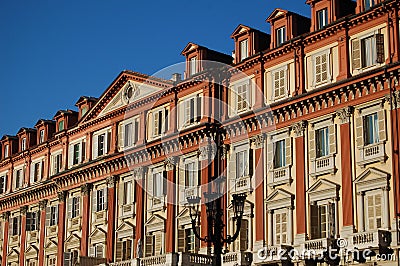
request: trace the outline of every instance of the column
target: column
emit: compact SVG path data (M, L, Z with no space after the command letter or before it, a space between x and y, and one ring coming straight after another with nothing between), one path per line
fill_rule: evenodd
M3 242L2 261L2 266L7 266L7 259L8 245L9 227L9 222L10 212L6 212L2 214L2 219L4 222Z
M255 198L261 200L255 206L255 249L257 250L264 247L265 241L264 205L264 169L265 161L264 157L265 135L258 135L251 138L250 141L251 148L250 152L254 149L254 155L255 169L253 178L255 181Z
M25 260L25 256L26 238L26 221L27 223L26 217L28 206L22 206L20 209L21 220L20 239L20 247L19 260L19 264L20 266L24 266Z
M24 177L24 182L23 187L28 186L28 185L30 182L30 174L31 170L30 172L31 162L31 158L29 157L26 163L26 168L23 170L25 170ZM13 183L11 182L7 182L11 184ZM13 173L13 171L10 172Z
M268 241L267 245L271 245L272 247L273 243L273 210L268 210Z
M135 180L136 207L136 228L135 239L134 254L136 255L140 254L141 256L136 257L142 257L143 253L145 237L144 230L144 222L145 224L144 215L145 208L144 203L144 195L145 191L144 189L145 173L147 172L147 168L141 167L140 168L134 169L133 172ZM136 250L139 240L141 241L141 248L140 253Z
M116 188L115 190L116 182L116 176L111 176L107 178L108 194L107 192L108 200L108 216L107 231L107 235L106 242L107 240L106 257L107 263L109 263L113 262L114 258L114 250L115 234L115 230L116 208Z
M146 137L146 121L147 113L148 112L144 111L140 113L139 122L139 127L140 129L138 137L137 145L139 145L144 144Z
M353 112L353 107L346 107L337 111L337 115L339 118L341 123L340 126L340 141L341 151L340 158L341 162L342 180L342 201L341 199L342 207L343 227L342 231L345 237L346 236L354 232L354 222L353 189L352 165L353 165L352 155L349 149L352 145L351 140L351 125L350 123ZM362 208L357 210L362 211Z
M166 250L165 248L166 253L175 253L176 225L176 170L176 166L178 158L176 157L168 157L165 161L165 170L167 173L167 198L166 196L167 202L167 207L166 234L165 233L166 240Z
M357 216L359 220L358 221L358 232L360 232L365 231L364 218L364 192L358 192L357 195L358 206L357 207L358 211L359 211Z
M57 261L57 265L59 266L63 266L64 245L65 239L65 223L66 207L65 203L66 197L66 192L64 191L60 191L62 192L58 192L58 198L59 202L58 207L58 240Z
M80 255L83 256L88 256L88 248L89 232L90 210L90 189L91 185L89 184L85 184L81 186L82 208L82 234L80 250Z
M349 46L349 40L348 31L346 27L339 35L338 42L339 72L337 79L338 81L346 79L351 76L350 75Z
M210 150L210 146L208 145L206 146L200 147L199 152L199 159L201 167L201 200L200 221L201 237L203 238L207 236L208 234L208 225L205 201L204 194L208 192L208 187L211 175L210 166L210 154L209 156ZM208 247L207 243L203 242L201 242L201 248L206 248Z
M86 135L86 148L85 153L86 151L85 158L85 162L88 162L92 160L92 151L93 153L92 146L92 136L93 136L92 132L88 132Z
M397 199L397 204L393 204L395 210L394 214L400 214L400 187L399 189L400 181L400 171L399 166L400 168L399 162L400 158L399 153L400 146L399 139L399 130L398 126L400 121L400 91L396 91L391 95L393 96L392 103L391 117L391 121L390 121L393 126L391 127L392 131L393 142L392 153L392 165L393 181L396 186L394 186L395 199ZM396 210L396 205L398 206Z
M45 236L46 216L46 212L47 200L43 200L39 202L40 218L39 238L39 244L38 261L38 265L41 266L45 266L44 263L44 254Z
M296 165L295 169L296 177L296 209L297 207L296 216L297 225L296 238L297 241L302 242L305 240L306 232L306 194L305 181L306 177L305 172L305 137L304 133L306 128L306 121L302 121L293 125L296 137L295 140L296 157L295 159Z
M252 82L251 87L257 86L256 87L254 90L255 92L255 98L254 109L256 110L263 107L265 104L264 84L264 79L265 75L264 70L264 63L265 62L261 61L259 66L260 70L256 70L255 81L256 82L250 81Z
M287 228L287 237L289 245L292 245L293 243L293 223L294 225L293 216L293 206L289 206L291 207L288 207L288 211Z
M300 46L295 48L295 71L296 75L295 80L295 90L293 94L293 96L300 95L306 92L305 87L305 81L304 60L304 49L302 45Z
M382 227L385 229L389 229L390 227L390 217L389 212L390 214L389 207L389 187L386 186L382 188L382 198L383 198L382 202L383 212Z

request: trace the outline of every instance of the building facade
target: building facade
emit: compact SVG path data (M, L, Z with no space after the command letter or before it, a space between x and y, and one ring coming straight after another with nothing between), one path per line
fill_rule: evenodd
M235 193L247 193L239 238L224 248L223 265L376 265L398 265L398 215L400 211L399 170L400 63L399 28L400 3L395 0L306 0L311 8L311 19L278 8L266 19L271 26L271 35L240 24L231 36L235 44L232 57L189 42L181 54L186 57L186 69L183 80L177 74L170 81L124 70L99 98L81 97L76 104L78 111L59 110L52 120L39 120L33 128L22 128L16 136L4 136L1 141L0 180L0 253L2 266L87 265L208 265L212 263L212 248L197 239L192 228L187 196L202 196L208 183L218 176L226 176L226 193L223 199L225 235L233 235L236 228L230 200ZM342 254L340 262L311 256L312 252L329 250L339 243ZM205 204L200 206L200 220L196 228L204 238L208 232ZM294 254L288 261L280 256L282 250L286 254L294 250ZM220 71L211 70L210 60L220 64Z

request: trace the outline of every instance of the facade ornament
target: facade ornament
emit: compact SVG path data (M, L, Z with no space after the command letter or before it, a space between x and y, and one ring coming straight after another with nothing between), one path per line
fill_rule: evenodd
M147 170L147 167L141 166L143 167L134 168L132 171L133 177L135 180L139 180L144 179L144 175Z
M59 202L65 202L66 198L66 192L64 191L59 191L58 194L58 198Z
M170 171L174 169L174 168L177 164L179 159L179 157L175 156L169 156L171 157L167 157L164 162L165 169L166 171Z
M264 134L261 134L254 136L250 138L250 147L253 149L259 149L263 147L265 142L265 136Z
M26 215L28 210L28 206L24 206L20 207L21 216L22 215Z
M39 210L45 210L47 206L48 202L48 200L43 200L39 202Z
M305 121L302 121L295 123L292 127L295 132L296 136L296 137L300 137L304 136L304 133L307 126L307 122Z
M392 111L393 110L400 108L400 91L394 91L394 92L385 96L385 101L391 104Z
M88 196L90 194L91 184L87 183L85 185L84 183L81 187L81 194L84 196Z
M339 118L341 122L341 124L344 124L349 123L352 116L354 112L354 108L350 106L337 110L336 114Z
M214 143L212 143L206 146L200 147L198 153L200 161L201 160L210 160L214 158L216 154L217 150L216 144Z
M113 176L115 175L107 177L106 181L108 189L109 188L113 188L115 187L116 179L117 181L117 176Z
M10 216L10 212L8 211L6 212L1 214L1 219L4 221L8 221Z
M228 155L230 147L228 144L224 144L220 147L221 151L221 159L226 159L227 157L227 153Z

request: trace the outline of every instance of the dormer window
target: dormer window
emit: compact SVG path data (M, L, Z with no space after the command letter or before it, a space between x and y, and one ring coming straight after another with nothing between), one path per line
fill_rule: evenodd
M246 40L240 41L240 61L242 61L248 57L249 57L248 44L248 39L244 39Z
M317 30L319 30L326 26L327 26L328 22L328 12L327 8L324 8L324 9L317 11Z
M64 120L60 121L58 123L58 131L63 131L64 129Z
M285 41L286 43L286 27L281 27L276 30L276 42L277 46L279 46L283 44Z
M364 0L364 6L365 10L369 10L374 4L374 2L373 4L374 0Z
M22 138L21 143L21 151L25 151L26 149L26 138Z
M191 76L196 74L198 70L197 57L196 55L194 58L193 56L190 60L190 74Z
M4 152L4 158L7 158L9 155L9 145L7 145L9 144L5 145Z
M44 142L44 129L43 129L41 130L40 131L39 140L39 144L40 144Z
M87 112L88 108L87 110L87 107L83 107L81 112L81 116L84 116Z

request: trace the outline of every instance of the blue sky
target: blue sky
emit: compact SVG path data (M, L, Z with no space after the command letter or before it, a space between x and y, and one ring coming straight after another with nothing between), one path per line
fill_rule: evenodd
M6 134L15 135L21 127L33 127L40 118L51 119L59 109L75 109L74 103L82 95L99 97L122 70L126 69L149 74L155 73L161 69L184 60L180 53L189 41L229 54L233 49L233 40L229 37L238 24L244 24L269 33L270 25L264 21L276 7L283 8L310 17L310 8L301 0L283 0L279 1L261 0L236 1L220 0L184 1L81 0L58 1L54 0L28 0L24 1L0 0L0 89L2 97L0 99L0 137Z

